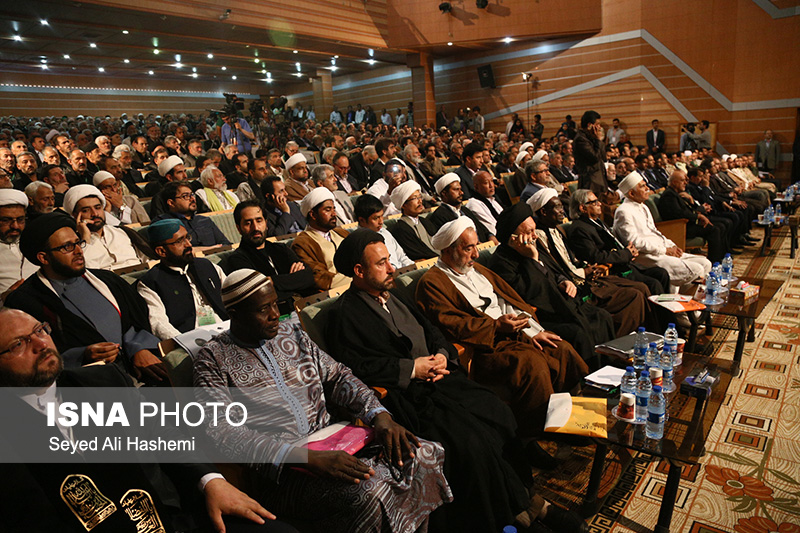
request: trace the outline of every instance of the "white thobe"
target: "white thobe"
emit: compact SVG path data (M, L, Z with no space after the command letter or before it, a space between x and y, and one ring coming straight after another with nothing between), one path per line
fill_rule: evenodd
M679 258L666 255L666 249L676 246L674 242L667 238L657 229L649 208L643 203L639 203L626 198L615 212L613 230L618 239L625 245L633 243L639 253L636 261L646 267L658 266L664 268L669 273L671 285L676 288L687 284L698 278L704 278L710 270L712 265L708 259L702 256L685 253Z
M136 251L128 236L122 229L105 225L102 237L96 233L92 233L84 253L86 268L93 268L111 270L136 265L142 263Z
M483 224L488 230L491 235L496 235L496 227L497 221L486 204L482 201L476 198L470 198L467 202L466 206ZM498 214L503 212L503 207L493 198L489 198L487 199Z
M415 262L410 259L391 233L383 226L378 232L384 237L384 242L389 252L389 256L390 262L395 269L398 269L412 264Z
M26 279L38 270L37 267L24 258L20 250L18 242L10 243L0 242L0 295L7 290L15 283L21 279Z

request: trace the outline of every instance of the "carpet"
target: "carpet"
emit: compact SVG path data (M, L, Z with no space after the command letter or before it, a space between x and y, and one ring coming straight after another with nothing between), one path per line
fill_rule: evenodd
M800 262L789 258L789 228L783 228L774 235L771 250L763 257L757 257L758 247L751 247L735 259L735 274L784 280L783 286L756 321L756 340L745 347L739 375L734 377L706 444L706 453L700 464L684 467L670 531L696 533L800 533L800 362ZM641 454L627 457L610 448L599 494L608 496L601 510L589 519L591 531L598 533L650 532L656 524L668 468L666 463ZM556 473L538 473L535 483L544 497L567 507L578 510L588 479L594 447L577 448ZM700 338L706 353L722 359L733 359L736 331L715 328L713 335Z

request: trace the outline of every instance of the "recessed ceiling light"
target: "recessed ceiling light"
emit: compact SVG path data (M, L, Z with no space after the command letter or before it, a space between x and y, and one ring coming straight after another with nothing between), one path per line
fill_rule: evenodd
M273 80L270 78L268 78L264 81L266 81L266 83L272 83Z
M376 62L377 61L373 59L370 59L366 60L367 63L371 65L374 65Z
M214 57L212 53L208 53L207 56L208 59L213 59L213 57Z
M298 50L293 50L294 55L295 54L298 54L299 53Z
M193 67L192 70L192 72L196 73L197 72L197 68L195 67Z
M89 47L92 48L97 48L97 44L95 43L89 43Z
M238 76L234 75L230 78L232 78L232 80L236 80L238 78L236 77Z
M126 35L129 34L129 30L122 30L122 33Z
M154 73L155 72L151 70L149 71L148 72L149 75L153 75Z
M192 76L193 78L197 78L198 76L198 74L197 73L193 73Z
M47 70L48 68L49 67L45 64L41 64L40 67L43 70Z
M453 44L453 42L447 42L447 46L452 46Z
M374 55L374 50L370 48L369 50L368 48L368 55L371 57L375 56Z
M301 69L301 64L298 62L296 62L296 67L299 72Z
M266 74L267 71L265 70L260 71L263 73L261 74Z
M339 57L340 56L336 55L335 54L334 59L338 59Z
M224 66L222 66L221 69L222 71L226 71L228 69Z
M47 63L47 62L46 58L43 58L39 60L41 61L39 62L43 63Z
M70 59L70 55L68 54L63 54L63 59L67 59L66 60Z
M328 68L333 72L337 71L338 69L339 68L335 66L332 66Z
M41 19L40 22L40 24L44 26L48 26L49 24L47 20L43 19Z
M21 42L22 41L22 37L18 35L14 35L13 38L14 42L15 41Z
M174 64L177 69L179 69L183 67L183 64L179 62Z
M157 48L153 50L153 53L156 55L158 55L160 52Z
M130 62L130 60L126 58L126 59L123 60L124 63L129 64Z
M258 58L254 58L254 63L258 64L259 63L259 59Z
M503 39L503 43L504 42L507 44L513 42L513 39L511 37L507 37Z
M99 67L98 70L98 71L102 73L103 72L105 72L105 69L103 67Z
M175 54L174 57L176 62L181 62L181 55L179 54Z

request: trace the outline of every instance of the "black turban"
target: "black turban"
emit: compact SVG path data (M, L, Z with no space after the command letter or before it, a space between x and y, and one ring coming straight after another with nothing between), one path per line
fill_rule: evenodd
M518 203L500 213L496 227L496 237L501 245L507 244L511 236L515 232L517 227L529 217L533 216L530 206L525 202L518 202Z
M36 257L38 253L48 248L48 241L51 235L60 229L66 227L76 230L76 222L72 217L61 211L57 210L50 213L40 215L28 221L25 228L22 232L20 238L20 251L27 260L36 265L42 266Z
M347 236L338 247L334 256L334 265L339 273L350 277L354 277L354 265L359 264L366 246L375 242L384 242L384 237L380 234L372 230L365 228L358 228Z
M88 154L90 152L98 148L98 146L94 141L90 141L79 148L83 151L83 152Z

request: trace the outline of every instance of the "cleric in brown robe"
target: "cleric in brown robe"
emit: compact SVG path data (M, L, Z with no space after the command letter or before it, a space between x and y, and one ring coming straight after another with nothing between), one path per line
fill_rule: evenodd
M570 345L555 334L544 330L537 321L534 308L524 302L510 286L492 271L476 263L478 238L472 221L464 216L442 226L431 241L442 254L440 260L422 276L417 288L416 299L426 316L441 329L448 341L461 343L471 354L470 375L478 382L497 392L510 406L516 417L520 436L534 436L542 432L548 402L552 393L572 390L588 372L587 365Z

